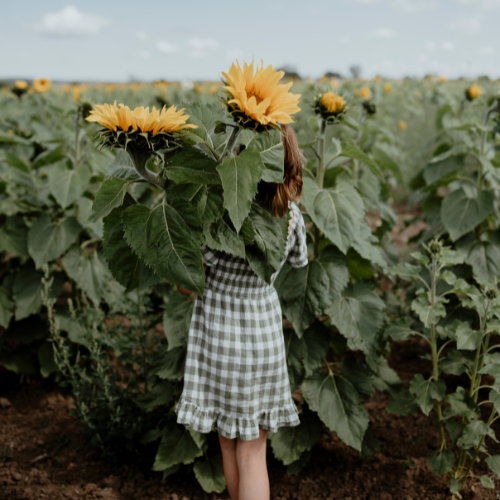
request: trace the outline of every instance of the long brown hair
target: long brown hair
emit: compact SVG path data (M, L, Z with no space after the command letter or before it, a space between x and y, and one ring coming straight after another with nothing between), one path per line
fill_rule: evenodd
M281 218L285 215L288 209L288 200L298 202L302 191L302 161L303 157L299 147L295 133L291 126L283 124L281 126L284 149L284 182L281 184L264 182L264 192L267 200L271 202L271 207L276 217Z

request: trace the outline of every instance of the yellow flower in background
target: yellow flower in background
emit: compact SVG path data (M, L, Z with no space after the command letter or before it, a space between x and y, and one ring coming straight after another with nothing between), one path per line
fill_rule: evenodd
M15 87L16 89L25 90L28 88L28 84L26 81L22 80L17 80L15 83Z
M330 80L330 84L332 88L337 88L339 87L339 83L337 79L338 78L332 77Z
M116 132L118 128L124 131L129 131L130 126L134 130L141 130L141 132L151 132L153 136L161 132L170 133L178 131L187 128L199 128L193 124L185 124L190 115L183 115L184 108L177 111L176 106L172 106L167 109L165 105L161 111L153 107L150 113L149 108L137 107L132 111L129 107L122 104L117 106L115 101L113 105L106 104L100 105L96 105L94 110L90 111L90 116L86 118L87 121L96 122L107 128Z
M366 87L362 87L359 92L359 94L362 98L367 99L369 99L371 95L371 91L370 88Z
M420 91L416 91L414 94L414 95L417 99L421 99L422 97L422 95Z
M468 90L467 88L466 94L469 100L471 100L475 99L481 95L482 94L482 90L480 86L476 83L474 83Z
M107 92L114 91L116 89L116 85L112 83L106 83L105 85L105 89Z
M392 90L392 85L390 83L386 83L383 85L383 89L385 93L390 93Z
M440 75L439 77L438 75L438 81L441 82L445 82L447 81L447 77L446 79L445 77Z
M381 77L380 75L376 75L373 79L374 82L378 82L381 81Z
M210 86L209 93L210 95L214 95L216 93L220 86L220 85L215 83Z
M398 125L400 130L404 131L405 129L406 131L407 126L406 122L401 120L402 121L399 121Z
M327 75L323 76L318 80L323 83L326 82L327 78L326 76Z
M43 93L47 91L51 88L51 81L47 79L41 78L37 78L39 79L35 79L33 83L33 87L36 92Z
M322 97L320 103L331 113L336 113L343 110L345 105L345 100L339 95L330 91L325 93L324 93Z
M206 88L204 86L196 84L194 84L193 89L195 91L201 94L204 94L206 90Z
M280 123L294 123L291 115L301 110L298 106L300 94L293 94L288 91L294 82L279 84L284 75L284 71L278 71L270 65L264 68L262 61L261 66L254 71L253 61L249 66L246 62L242 69L236 60L237 66L233 63L228 73L222 72L228 84L223 87L231 98L226 101L232 112L239 112L261 125L276 125Z

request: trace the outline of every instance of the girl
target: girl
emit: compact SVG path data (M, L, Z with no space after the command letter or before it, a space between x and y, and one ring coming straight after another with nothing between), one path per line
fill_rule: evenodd
M245 259L205 249L203 255L204 264L208 266L204 297L196 299L189 332L183 391L175 409L177 422L203 434L217 428L223 456L223 468L231 500L268 500L270 496L266 459L267 431L276 432L281 426L295 426L300 423L296 406L291 397L287 368L282 323L282 314L278 296L273 284L268 285L255 274ZM304 221L297 204L302 188L302 158L293 129L285 125L281 125L285 156L284 184L259 182L259 195L265 197L276 217L283 217L290 207L291 215L284 259L281 264L287 263L294 267L302 267L308 263ZM271 284L276 279L279 269L272 277ZM189 294L189 290L179 289L180 293Z

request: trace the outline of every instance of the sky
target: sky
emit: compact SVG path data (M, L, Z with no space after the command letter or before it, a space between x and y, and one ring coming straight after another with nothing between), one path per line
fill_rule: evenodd
M316 78L331 70L350 77L350 66L360 65L362 77L370 78L378 74L390 78L436 74L449 78L486 76L500 78L500 0L247 0L196 0L182 1L160 0L139 1L91 0L80 1L38 0L9 2L2 0L0 4L0 78L49 78L53 80L126 82L131 80L150 81L160 79L185 81L218 80L236 59L250 62L252 58L267 65L294 68L301 76Z

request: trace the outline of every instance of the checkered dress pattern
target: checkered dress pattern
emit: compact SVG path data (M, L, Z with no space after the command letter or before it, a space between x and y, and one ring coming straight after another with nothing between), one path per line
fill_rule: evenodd
M261 280L253 271L245 259L203 248L203 262L208 265L204 297L196 299L189 329L183 391L175 409L178 422L198 432L207 433L213 430L230 439L240 437L243 441L259 438L259 427L275 433L279 427L299 425L298 411L291 397L282 325L282 313L277 293L273 284L280 270L273 274L270 285ZM296 203L289 203L293 214L293 221L288 234L285 255L280 267L287 263L294 267L302 267L308 263L304 220Z

